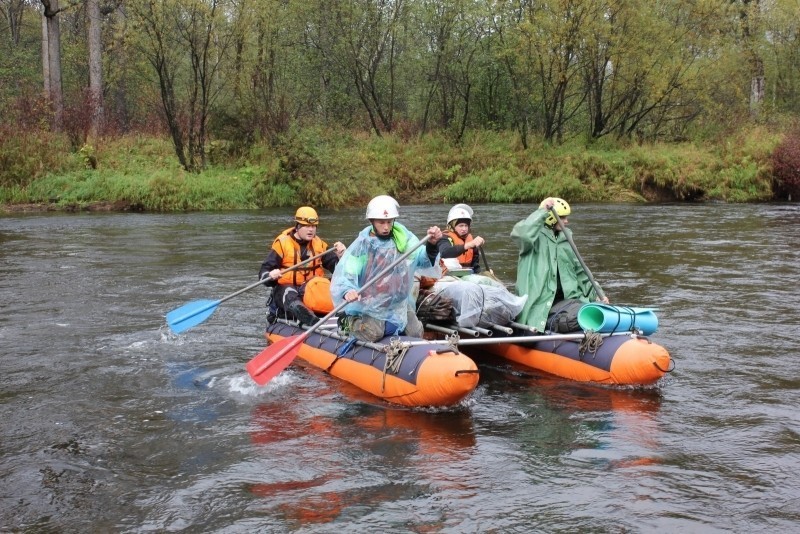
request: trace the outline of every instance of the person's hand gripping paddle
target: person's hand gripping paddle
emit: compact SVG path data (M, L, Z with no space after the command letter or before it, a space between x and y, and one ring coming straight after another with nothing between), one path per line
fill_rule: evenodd
M600 286L596 281L588 267L579 252L572 237L569 232L563 232L576 256L588 277L594 288L598 297L604 302L608 303L608 299ZM565 227L554 206L549 208L555 219L557 224L563 230Z
M260 285L264 284L265 280L260 280L219 300L199 300L188 303L166 314L166 319L170 328L175 334L179 334L205 321L216 309L221 303ZM329 249L281 271L281 275L291 271L313 261L330 252L334 251L334 249Z
M313 332L347 305L348 301L344 300L317 323L299 335L288 337L270 345L247 363L246 370L257 384L263 385L276 376L290 364L298 354L300 346ZM407 258L431 237L427 235L419 242L365 283L356 293L360 294L385 276L396 266Z

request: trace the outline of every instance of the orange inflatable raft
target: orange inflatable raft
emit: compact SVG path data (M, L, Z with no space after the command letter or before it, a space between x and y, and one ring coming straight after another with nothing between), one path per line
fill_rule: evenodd
M305 339L298 352L299 357L310 364L357 387L389 402L405 406L450 406L458 403L474 390L479 380L478 367L469 357L447 345L403 336L396 338L385 338L377 343L355 342L345 349L347 339L337 333L334 322L330 325L323 325ZM297 324L279 319L267 327L266 337L271 342L276 342L286 337L297 335L303 332ZM402 342L415 342L404 346Z
M620 385L648 385L653 384L674 368L674 363L666 349L645 337L630 333L610 335L602 337L602 343L587 347L583 339L556 339L533 341L537 336L531 336L531 342L516 342L521 338L515 337L513 343L502 343L498 337L492 338L492 342L476 346L485 351L534 369L564 378L585 382Z

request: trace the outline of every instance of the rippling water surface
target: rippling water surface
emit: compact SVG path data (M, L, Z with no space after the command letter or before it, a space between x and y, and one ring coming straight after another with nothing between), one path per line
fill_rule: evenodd
M670 350L678 368L651 389L613 389L557 379L498 360L485 360L478 389L457 408L416 410L393 407L298 361L263 388L253 384L242 366L263 348L264 295L260 287L223 303L209 319L178 337L165 328L163 314L195 299L218 299L252 283L272 237L290 224L291 210L173 215L104 214L0 216L0 403L2 427L0 482L0 531L374 532L683 531L795 531L800 517L800 425L795 411L800 401L798 264L800 260L800 208L796 205L576 205L570 220L579 250L614 303L659 307L660 328L652 339ZM487 238L486 254L496 275L514 281L517 253L507 234L533 205L476 205L474 232ZM362 210L323 213L322 237L350 242L364 223ZM418 233L444 218L449 206L404 206L401 219Z

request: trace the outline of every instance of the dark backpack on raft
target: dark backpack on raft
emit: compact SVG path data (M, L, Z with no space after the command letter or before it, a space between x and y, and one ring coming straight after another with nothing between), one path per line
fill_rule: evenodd
M427 323L429 322L451 324L456 322L456 315L453 305L453 301L449 298L426 289L421 289L417 301L417 308L416 312L417 316L422 323Z
M585 303L577 299L565 299L554 304L549 313L546 325L547 330L554 333L567 333L580 331L582 330L578 322L578 313Z

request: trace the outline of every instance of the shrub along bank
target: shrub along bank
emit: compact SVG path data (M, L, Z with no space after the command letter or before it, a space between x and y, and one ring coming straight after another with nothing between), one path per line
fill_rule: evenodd
M774 181L772 169L773 154L784 136L757 127L708 146L693 143L653 145L582 144L542 145L522 149L513 133L481 132L468 136L460 145L437 133L407 140L393 135L376 136L342 131L306 129L288 133L276 145L256 144L245 149L220 141L210 143L207 169L200 173L188 173L179 166L168 140L142 136L102 139L71 153L57 137L0 140L0 202L7 211L31 206L35 209L101 209L159 211L246 209L307 204L326 209L365 204L374 194L392 194L404 203L458 202L537 203L546 196L563 196L572 202L605 201L714 201L741 202L777 200L775 192L786 192Z

